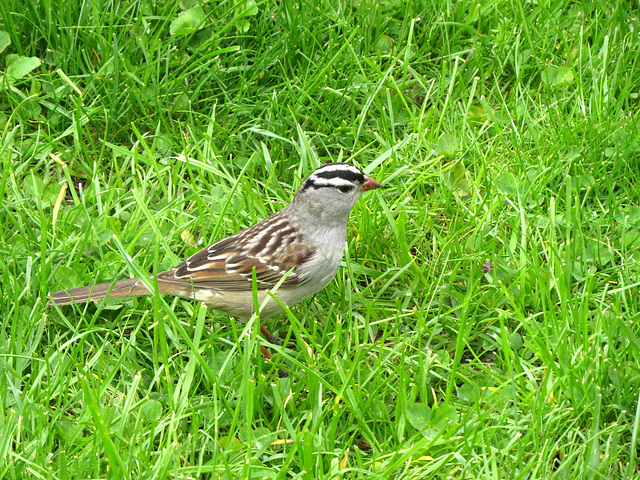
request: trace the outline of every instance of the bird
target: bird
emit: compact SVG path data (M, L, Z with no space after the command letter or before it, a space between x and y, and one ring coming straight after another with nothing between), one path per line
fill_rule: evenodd
M214 309L246 322L254 313L254 297L253 278L255 278L258 304L262 306L265 299L270 298L259 312L261 322L284 310L281 303L293 306L325 288L338 272L346 241L349 215L362 193L383 186L351 163L333 162L320 166L304 180L290 204L255 225L216 242L192 255L174 268L157 274L155 280L159 293L199 301ZM147 295L152 293L139 278L132 278L49 293L48 306L59 306L111 299ZM275 342L274 338L266 329L260 327L269 342ZM274 301L268 292L276 288L274 294L280 302Z

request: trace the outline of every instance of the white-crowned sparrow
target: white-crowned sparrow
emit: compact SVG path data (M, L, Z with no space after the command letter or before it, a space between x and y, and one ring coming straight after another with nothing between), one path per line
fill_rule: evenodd
M246 321L255 312L252 288L252 272L255 268L258 301L261 305L270 290L286 275L285 279L274 295L287 305L292 306L327 286L338 271L345 244L349 214L362 192L381 187L381 184L364 174L359 168L347 163L329 163L317 169L303 182L291 204L257 224L222 240L194 254L175 268L158 274L157 285L160 293L198 300L210 307ZM60 291L50 294L48 305L63 305L112 298L148 295L149 291L139 279L135 278ZM281 311L282 307L271 298L260 313L262 321Z

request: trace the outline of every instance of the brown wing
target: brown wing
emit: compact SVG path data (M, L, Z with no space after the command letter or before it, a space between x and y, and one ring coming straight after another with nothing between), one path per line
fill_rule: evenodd
M158 279L165 281L215 289L234 290L252 290L252 272L254 268L259 289L271 288L291 270L283 285L288 286L299 285L306 280L294 269L296 265L313 255L316 248L302 236L288 222L282 210L258 224L218 242L194 254L174 269L159 274Z

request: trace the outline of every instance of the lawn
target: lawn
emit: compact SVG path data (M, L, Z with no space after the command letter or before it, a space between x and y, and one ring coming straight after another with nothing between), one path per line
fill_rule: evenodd
M316 479L640 479L640 321L640 6L634 2L488 0L221 1L132 0L120 1L3 0L0 11L0 478L232 479L237 478ZM197 303L158 295L62 307L46 307L47 292L167 270L204 246L251 225L288 204L300 183L316 166L331 161L353 161L386 187L361 197L351 216L344 263L335 280L323 291L265 324L286 346L270 345L271 362L260 356L259 318L244 325Z

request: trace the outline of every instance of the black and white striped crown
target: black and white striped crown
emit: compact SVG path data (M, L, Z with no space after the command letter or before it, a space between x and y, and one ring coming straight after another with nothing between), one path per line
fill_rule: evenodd
M324 165L315 170L303 183L302 189L330 187L338 188L342 186L352 186L357 185L362 186L366 178L364 173L357 167L349 163L333 162Z

